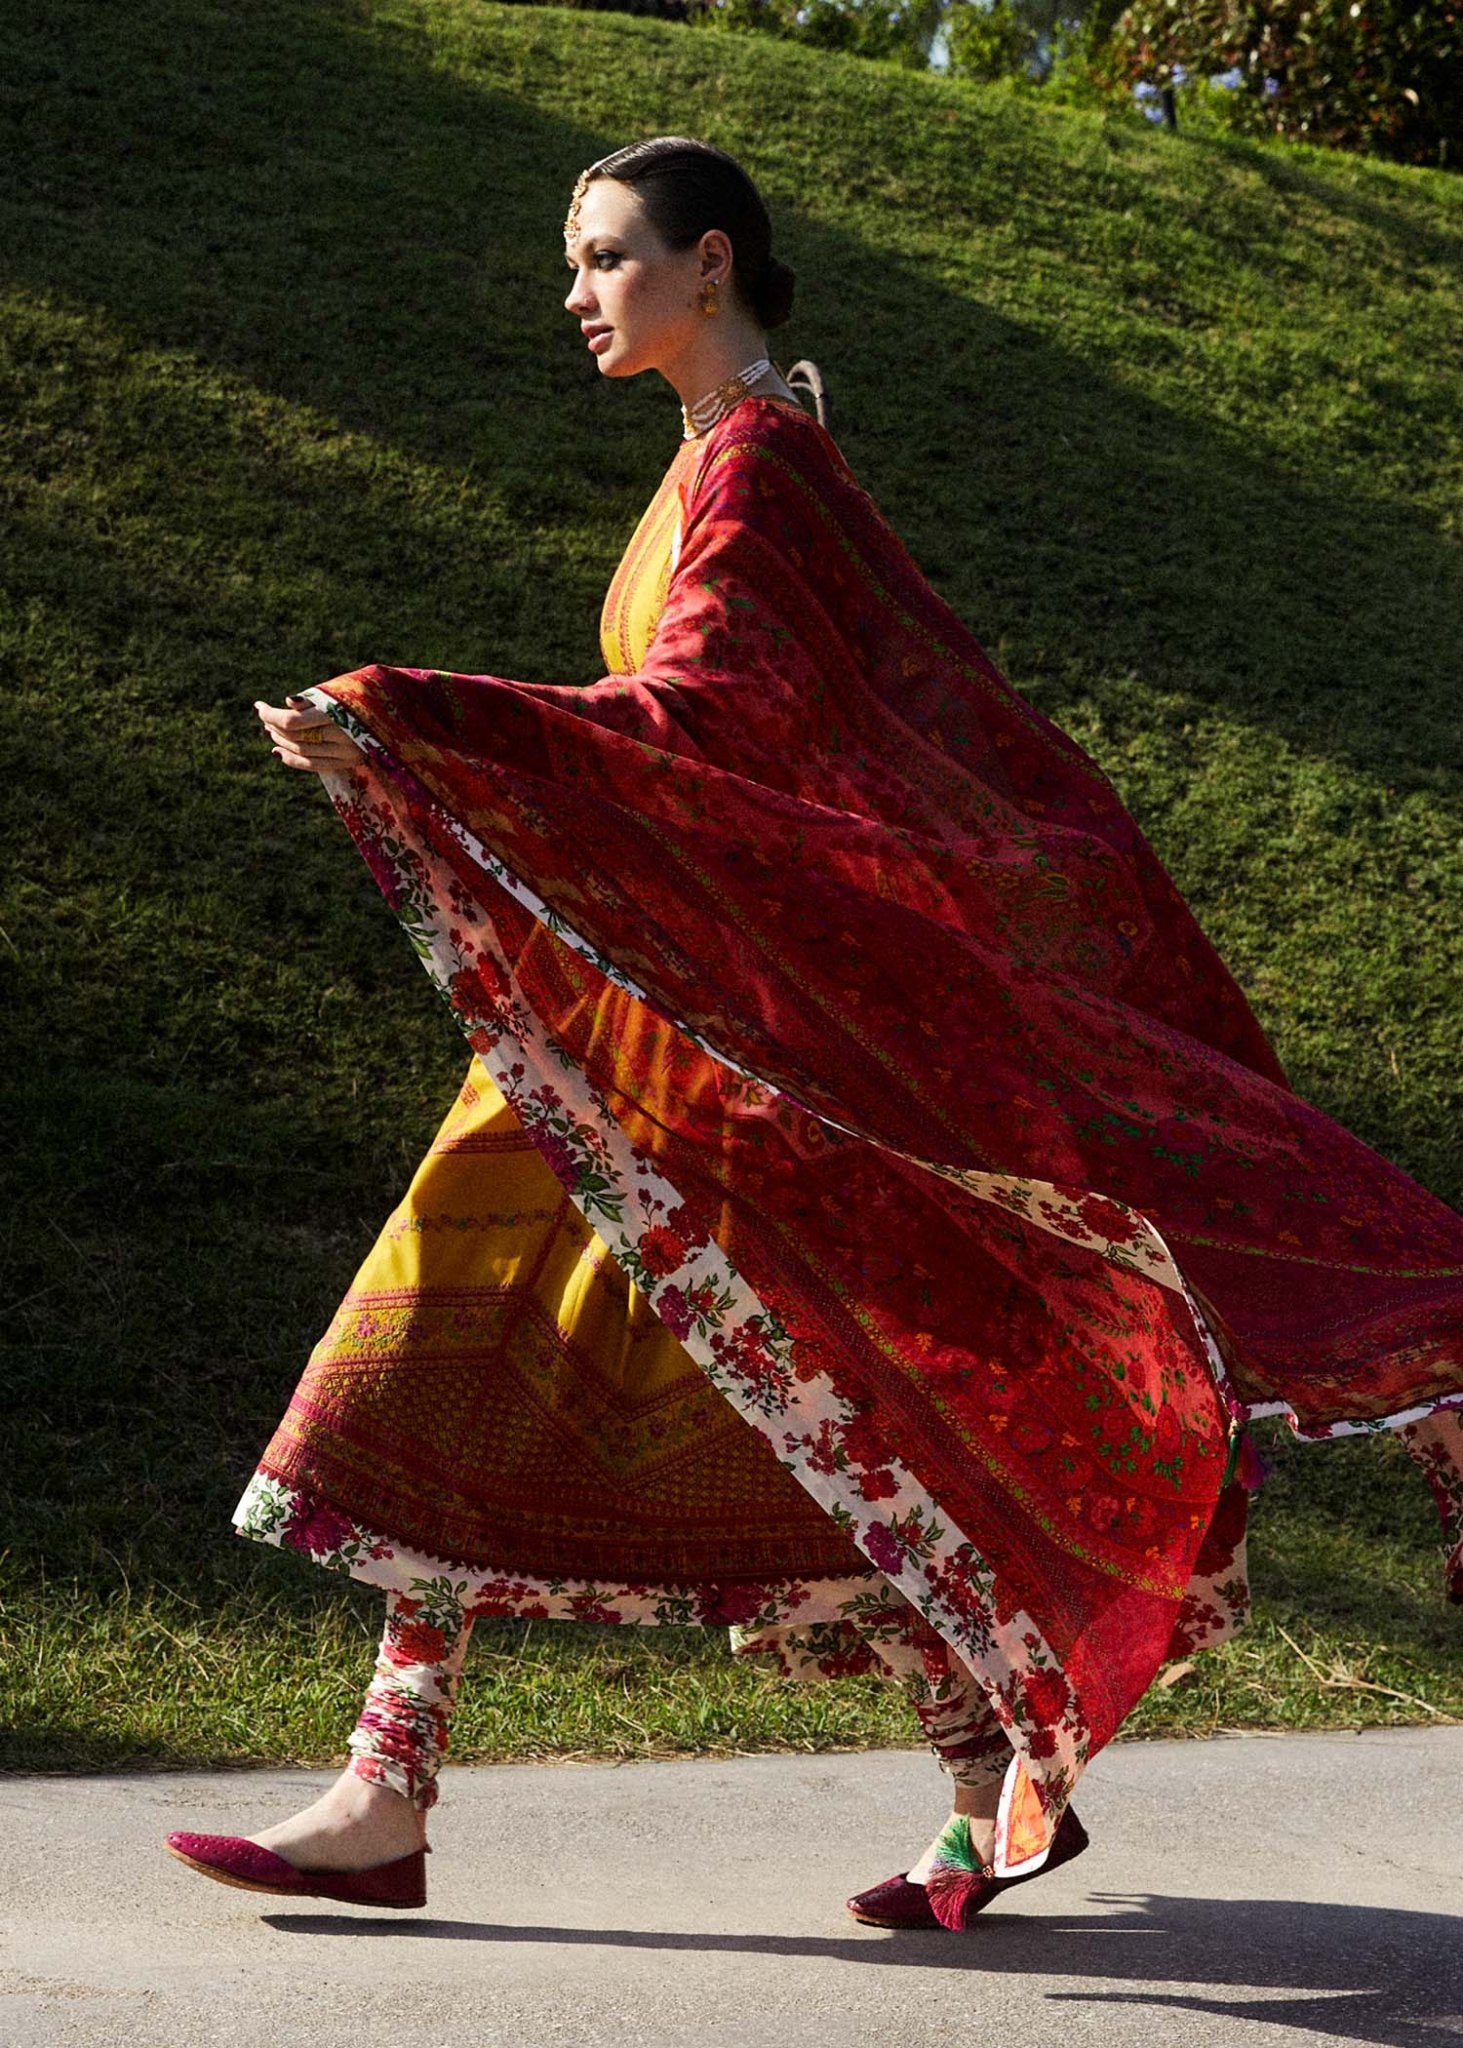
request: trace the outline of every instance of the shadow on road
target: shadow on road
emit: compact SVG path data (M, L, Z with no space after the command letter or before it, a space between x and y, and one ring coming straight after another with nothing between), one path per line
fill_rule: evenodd
M278 1932L324 1936L409 1938L714 1953L1055 1978L1163 1986L1153 1991L1046 1989L1052 2000L1142 2004L1295 2028L1307 2040L1326 2037L1390 2048L1433 2048L1452 2035L1463 2041L1463 1945L1456 1916L1391 1908L1277 1900L1242 1900L1099 1893L1090 1895L1099 1915L992 1917L964 1940L937 1933L841 1936L700 1933L439 1920L358 1919L334 1913L278 1913L263 1917Z

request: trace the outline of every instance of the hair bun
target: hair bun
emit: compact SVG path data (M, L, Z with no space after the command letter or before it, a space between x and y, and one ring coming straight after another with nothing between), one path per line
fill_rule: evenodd
M795 273L775 257L769 256L750 294L753 312L763 326L770 329L783 324L791 315L795 291Z

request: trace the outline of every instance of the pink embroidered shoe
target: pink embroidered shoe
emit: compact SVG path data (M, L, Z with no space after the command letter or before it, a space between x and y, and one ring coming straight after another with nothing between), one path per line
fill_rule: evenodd
M284 1896L315 1897L376 1907L415 1908L426 1905L424 1850L356 1872L300 1870L275 1853L240 1837L174 1832L166 1838L166 1849L190 1868L223 1884L250 1891Z
M1046 1857L1036 1869L1002 1878L974 1856L967 1817L957 1815L948 1823L937 1844L936 1857L926 1889L930 1911L940 1925L956 1931L968 1928L976 1917L999 1893L1042 1876L1077 1856L1089 1845L1089 1837L1075 1814L1069 1807L1063 1814Z
M872 1926L902 1929L939 1929L940 1923L930 1905L925 1885L910 1882L905 1875L899 1874L847 1900L847 1910L857 1921Z

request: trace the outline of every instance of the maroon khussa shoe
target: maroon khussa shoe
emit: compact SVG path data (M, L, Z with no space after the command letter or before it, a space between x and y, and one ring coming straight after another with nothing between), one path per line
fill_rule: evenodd
M930 1887L910 1883L905 1876L896 1876L847 1900L847 1911L864 1924L898 1929L965 1928L999 1893L1040 1876L1073 1859L1089 1846L1089 1837L1071 1808L1064 1813L1045 1861L1037 1870L999 1879L990 1868L968 1861L963 1869L936 1866Z
M897 1874L883 1882L849 1898L846 1904L848 1912L861 1923L873 1926L903 1929L938 1929L940 1924L929 1903L925 1885L910 1882L905 1874Z
M426 1905L425 1852L421 1850L365 1870L350 1872L300 1870L272 1851L239 1837L174 1832L166 1838L166 1849L190 1868L218 1882L249 1891L285 1896L318 1897L340 1902L391 1908L416 1908Z

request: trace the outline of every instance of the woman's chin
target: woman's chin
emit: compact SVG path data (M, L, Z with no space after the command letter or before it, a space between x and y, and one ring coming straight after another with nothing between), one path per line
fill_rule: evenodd
M633 376L647 366L626 352L613 346L596 360L601 377L622 378Z

